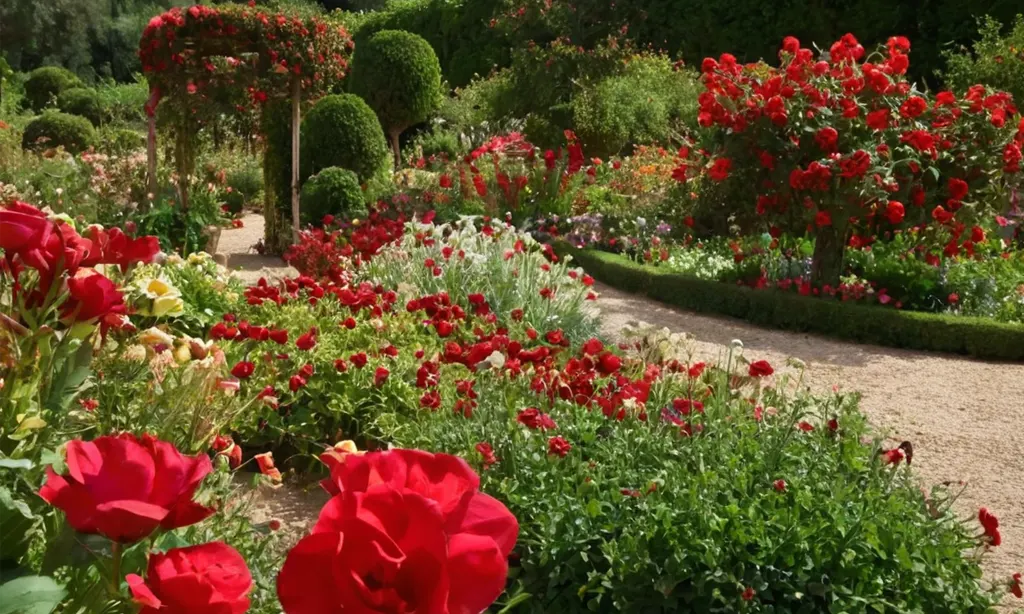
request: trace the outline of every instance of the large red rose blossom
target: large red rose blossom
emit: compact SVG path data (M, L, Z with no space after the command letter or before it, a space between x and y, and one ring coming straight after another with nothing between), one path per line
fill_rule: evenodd
M249 609L250 601L247 596L253 585L251 574L242 555L220 541L191 547L171 549L165 553L152 554L149 559L145 579L133 573L126 577L134 602L140 606L139 614L242 614Z
M507 574L507 559L517 539L518 522L501 502L479 491L479 478L462 458L413 450L396 450L339 458L327 455L321 458L331 467L331 477L324 486L336 496L325 505L311 534L290 551L278 578L278 596L286 614L320 614L360 612L478 613L487 608L504 590Z
M193 497L202 480L212 471L212 463L207 455L187 456L182 454L170 443L158 440L148 435L138 438L130 434L103 436L89 442L74 440L67 444L67 475L60 475L47 467L47 479L39 494L44 500L65 512L69 524L79 533L98 534L120 543L134 543L146 537L158 528L169 530L194 524L213 514L215 510L194 502Z

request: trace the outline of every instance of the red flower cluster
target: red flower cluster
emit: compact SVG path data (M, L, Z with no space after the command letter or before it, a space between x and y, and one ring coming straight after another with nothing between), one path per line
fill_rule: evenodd
M414 450L394 450L388 452L325 458L332 471L327 487L335 496L325 505L311 534L300 541L289 553L277 580L278 596L286 614L324 614L353 611L434 612L481 612L504 591L508 567L507 560L518 535L518 522L498 500L479 492L479 476L460 458Z

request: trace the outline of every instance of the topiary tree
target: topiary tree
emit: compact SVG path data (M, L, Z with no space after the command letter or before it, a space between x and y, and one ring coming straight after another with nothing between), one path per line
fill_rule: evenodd
M368 212L358 176L350 170L337 167L328 167L307 180L302 189L301 200L303 222L307 224L317 224L327 215L351 219L366 218Z
M48 111L31 121L24 130L22 143L23 149L36 149L62 146L68 151L74 153L80 152L95 144L96 133L91 123L85 118L55 111Z
M399 135L410 126L424 121L439 107L442 97L440 64L434 50L425 39L409 32L394 30L383 30L374 35L358 48L353 58L351 91L364 99L376 113L390 140L397 168L400 164Z
M350 94L326 96L314 105L301 124L301 151L302 177L308 177L326 168L335 166L351 170L359 177L360 181L365 181L387 167L387 146L381 125L371 108L360 97Z
M45 66L33 70L29 75L25 83L25 97L31 109L38 112L45 108L51 101L65 91L74 88L78 88L84 86L79 78L73 73L64 68L56 66Z
M91 88L77 87L63 91L57 98L57 106L62 112L83 117L89 120L93 125L98 126L103 122L107 114L99 94Z

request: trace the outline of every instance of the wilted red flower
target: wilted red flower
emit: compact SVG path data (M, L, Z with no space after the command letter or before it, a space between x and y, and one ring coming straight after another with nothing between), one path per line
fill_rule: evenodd
M244 559L237 551L221 542L213 542L191 547L171 549L165 553L150 554L145 579L135 574L129 574L126 578L135 603L141 606L138 614L242 614L248 610L251 601L247 597L253 586L251 575Z
M356 610L368 612L482 612L504 591L508 570L507 559L515 545L519 523L501 502L479 491L479 478L464 460L453 456L413 450L393 450L338 459L323 457L331 469L331 478L323 483L330 492L339 494L325 505L311 535L304 538L289 553L277 580L278 596L286 614L323 614Z
M984 530L984 534L991 546L996 547L1001 545L1001 535L999 531L999 522L998 518L987 510L987 508L981 507L978 514L978 519Z
M282 479L282 475L275 465L272 452L265 452L267 453L258 454L254 456L261 473L265 475L275 482L280 482Z
M168 530L194 524L213 514L216 510L195 503L192 499L200 483L213 469L208 455L200 454L193 457L183 455L170 443L145 435L140 439L130 434L103 436L89 442L74 440L67 444L67 475L59 475L48 466L46 482L39 493L44 500L65 512L69 524L79 533L98 534L120 543L133 543L146 537L158 527Z
M486 469L498 462L498 460L494 453L493 447L488 442L481 442L476 444L475 449L481 456L483 460L483 467Z
M536 408L527 408L520 411L517 417L517 422L526 426L532 430L540 429L545 430L557 428L556 424L550 416Z
M560 436L550 437L548 444L548 454L564 458L571 450L572 446L567 440Z
M773 374L774 370L770 364L765 360L758 360L750 363L748 371L750 377L765 377Z
M898 448L886 450L881 451L881 456L885 465L897 465L904 460L904 451Z

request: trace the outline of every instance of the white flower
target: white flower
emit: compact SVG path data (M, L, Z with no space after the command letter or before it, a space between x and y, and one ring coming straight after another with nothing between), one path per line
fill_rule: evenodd
M733 339L730 343L730 347L736 350L742 351L744 347L743 342L739 339Z

